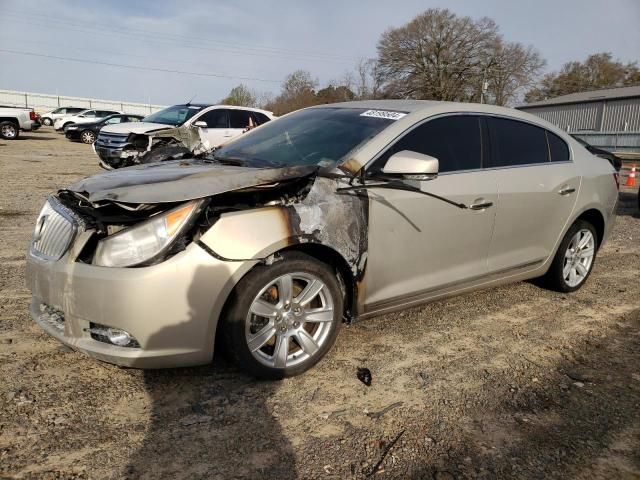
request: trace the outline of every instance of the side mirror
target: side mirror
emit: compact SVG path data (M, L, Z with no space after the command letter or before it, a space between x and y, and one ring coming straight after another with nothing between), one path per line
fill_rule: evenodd
M193 123L193 126L203 128L208 128L208 126L206 122L204 121L197 121Z
M439 168L439 160L431 156L407 150L403 150L392 155L388 160L382 170L382 174L386 177L420 181L431 180L437 177Z

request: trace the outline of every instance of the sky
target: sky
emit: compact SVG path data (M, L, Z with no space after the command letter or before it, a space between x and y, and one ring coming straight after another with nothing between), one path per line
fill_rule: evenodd
M468 15L475 19L487 16L496 21L505 39L535 46L547 62L546 71L558 70L566 61L585 59L588 54L606 51L625 62L640 60L640 0L451 0L437 2L432 0L324 0L320 1L266 0L219 1L117 0L112 1L72 0L0 0L0 89L5 89L166 105L184 102L194 97L196 102L217 102L240 82L255 91L277 94L286 75L297 69L308 70L321 86L343 77L345 72L353 69L358 59L375 57L378 38L388 28L402 26L427 8L448 8L458 15Z

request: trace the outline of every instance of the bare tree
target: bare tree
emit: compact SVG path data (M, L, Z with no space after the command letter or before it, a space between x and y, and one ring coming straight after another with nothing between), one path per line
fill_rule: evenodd
M271 110L277 115L281 115L296 110L317 104L318 102L315 91L317 85L317 81L313 79L308 71L302 70L297 70L286 77L282 85L281 93L271 102L264 107Z
M640 85L640 70L636 62L624 64L618 60L614 60L611 53L598 53L589 56L584 62L574 61L565 63L559 72L547 73L538 86L530 90L526 95L526 101L531 102L545 99L580 91L636 85Z
M530 88L536 83L546 62L541 57L538 51L531 46L526 47L519 43L505 42L498 38L489 52L489 58L483 76L487 84L487 96L490 102L499 105L511 105L522 99L525 89Z
M406 25L400 28L390 29L383 33L378 44L378 65L380 77L385 81L386 95L405 98L431 99L460 101L469 100L475 96L486 61L486 53L499 36L496 25L492 20L485 18L475 21L468 17L459 17L447 9L430 9L416 17Z

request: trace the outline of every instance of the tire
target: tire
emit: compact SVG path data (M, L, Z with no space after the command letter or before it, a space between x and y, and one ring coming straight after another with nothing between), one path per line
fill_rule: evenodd
M268 266L258 266L244 277L235 288L225 313L222 328L222 338L225 343L225 348L238 366L253 376L268 379L279 379L300 374L312 367L327 353L335 341L342 321L343 307L343 296L335 272L327 265L305 254L298 252L288 252L282 255L282 259ZM291 301L287 307L285 300Z
M560 292L572 292L582 287L591 273L594 265L597 251L598 239L597 232L592 224L583 220L578 220L568 230L560 245L549 270L544 278L546 286ZM584 246L580 247L581 242L587 242ZM578 250L574 250L577 244Z
M43 125L47 126L51 126L53 123L51 119L46 117L42 119L42 121Z
M94 132L90 130L84 130L80 132L80 139L82 143L88 144L92 144L96 141L96 136Z
M15 122L9 121L0 122L0 138L7 140L14 140L18 138L20 133L19 126Z

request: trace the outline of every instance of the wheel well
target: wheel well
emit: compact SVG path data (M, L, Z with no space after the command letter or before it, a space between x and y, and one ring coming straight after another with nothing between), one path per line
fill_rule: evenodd
M593 225L596 230L597 236L597 247L599 248L603 238L605 229L605 221L603 216L599 210L595 209L591 209L582 213L576 220L584 220L588 222Z
M0 117L0 122L3 122L8 121L13 123L19 126L19 123L17 119L16 118L8 117Z
M302 244L297 244L282 250L278 253L289 251L299 251L308 255L326 264L335 269L342 287L345 295L344 302L344 317L349 318L355 314L355 301L356 297L354 276L346 260L335 250L325 245L312 243L304 243Z

